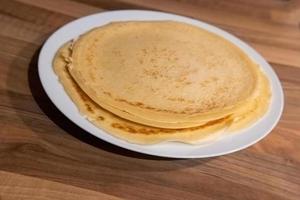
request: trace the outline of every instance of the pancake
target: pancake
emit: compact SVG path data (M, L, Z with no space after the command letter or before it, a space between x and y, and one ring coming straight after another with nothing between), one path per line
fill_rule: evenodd
M204 31L202 37L212 41L219 48L211 48L225 53L232 52L228 56L235 61L230 62L225 58L216 56L213 51L209 52L216 58L224 61L215 61L216 66L209 66L213 60L207 59L206 65L199 59L200 64L194 61L194 66L202 66L195 70L182 75L185 70L192 69L188 66L182 70L176 61L173 68L187 80L195 79L188 86L176 85L182 89L177 91L169 90L170 94L180 95L180 91L192 98L195 102L188 102L184 99L178 103L178 110L160 110L159 105L153 110L146 98L144 103L134 107L127 98L126 102L114 99L112 94L130 98L131 89L124 92L116 89L125 89L124 84L129 84L135 77L140 75L138 67L124 64L125 72L118 64L119 57L109 57L104 59L103 55L99 56L105 45L108 52L113 49L108 43L100 47L89 40L97 40L107 37L113 37L115 28L121 33L123 24L135 27L136 31L129 30L124 36L126 40L120 46L126 46L126 42L131 34L149 27L139 26L145 23L153 27L157 23L161 29L174 23L182 28L181 23L170 22L125 22L123 23L115 23L107 25L110 32L105 28L104 33L96 34L101 28L94 29L85 34L75 41L69 42L58 51L53 62L53 68L65 90L83 116L101 129L114 136L132 143L143 144L153 144L168 141L173 141L191 144L206 144L214 141L227 134L237 132L254 124L267 112L271 97L271 89L267 78L258 65L254 63L244 54L234 46L216 38L216 36ZM137 84L136 87L141 87L147 91L143 94L141 89L133 89L133 91L150 98L153 94L154 101L163 100L162 105L167 103L169 99L163 96L163 90L151 93L146 86L157 83L166 84L168 88L176 86L171 77L177 73L169 75L170 81L161 77L152 79L148 77L138 77L139 82L143 79L145 83ZM195 98L203 95L207 99L205 87L219 93L208 93L214 101L214 108L188 112L179 109L185 105L195 108L204 108L200 101L196 103ZM218 79L204 85L198 84L200 79L213 76ZM224 96L224 92L231 92L243 88L240 95L228 93L232 97ZM106 95L104 89L109 86L108 81L112 81L112 89ZM213 98L225 98L225 103L231 99L231 104L221 104L218 99ZM99 83L96 79L105 75L111 77ZM79 67L80 59L87 62L85 68ZM217 90L219 79L226 89ZM198 37L200 33L195 33L189 28L196 28L188 26L185 31L190 31ZM195 89L194 95L185 88L190 86ZM138 58L128 56L129 64ZM171 35L174 41L177 36L172 30ZM144 71L147 66L151 66L148 61L149 65L139 65ZM127 43L127 51L131 52L130 42ZM115 37L120 41L122 41L122 37ZM222 71L219 65L227 69ZM116 88L115 81L121 88ZM246 80L238 80L239 76ZM203 78L199 75L205 72ZM234 74L237 69L241 72ZM199 53L199 49L192 49ZM162 62L162 66L169 66ZM144 59L149 59L146 54ZM122 75L117 75L119 70ZM180 54L185 52L178 50ZM87 54L87 60L83 59ZM230 75L234 81L230 81ZM156 40L161 41L159 36ZM91 53L97 52L96 56ZM83 39L88 40L82 43ZM144 46L141 41L140 46ZM184 51L189 51L186 47ZM99 59L104 61L99 63ZM96 93L99 89L100 94ZM206 49L205 45L201 47ZM121 102L125 104L116 104Z
M258 86L259 71L257 65L237 47L221 37L194 26L182 23L170 21L161 21L159 22L128 22L112 23L92 30L79 37L73 45L72 52L69 57L69 71L74 80L89 97L100 106L122 118L150 126L175 129L193 127L205 124L211 121L221 119L243 108L252 105Z
M214 141L220 137L231 123L232 119L228 116L221 119L211 121L201 126L183 129L166 129L147 126L123 119L104 109L93 101L77 84L69 73L67 67L70 61L69 58L71 43L67 43L58 51L53 62L53 68L65 90L77 107L82 115L98 127L117 137L132 143L145 144L152 144L167 141L175 141L193 144L205 144Z

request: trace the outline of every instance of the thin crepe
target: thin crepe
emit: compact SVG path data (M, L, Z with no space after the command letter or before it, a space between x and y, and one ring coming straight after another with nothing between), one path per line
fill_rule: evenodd
M76 82L87 95L100 106L123 118L146 125L165 128L184 128L198 126L214 120L223 118L246 106L251 105L259 83L257 78L259 74L257 65L237 47L223 38L199 28L187 24L170 21L158 22L128 22L112 23L92 30L79 37L73 45L69 71Z
M53 62L54 70L65 90L77 107L82 115L98 127L117 137L132 143L145 144L152 144L167 141L175 141L193 144L206 143L214 141L222 135L232 120L230 117L227 117L209 122L201 126L184 129L166 129L147 126L123 119L104 109L97 104L88 96L87 96L70 75L67 67L69 62L68 57L70 53L70 47L71 43L67 43L58 51Z

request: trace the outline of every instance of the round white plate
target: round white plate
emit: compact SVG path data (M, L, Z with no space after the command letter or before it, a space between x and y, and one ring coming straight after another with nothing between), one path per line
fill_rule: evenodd
M245 148L259 141L269 133L277 123L281 115L283 108L283 93L281 85L276 75L270 65L266 62L264 58L260 55L252 48L245 43L234 36L216 27L200 21L185 17L161 12L137 10L123 10L121 11L112 11L96 14L81 18L69 23L58 30L46 41L39 55L38 66L39 75L43 86L50 99L57 107L63 113L76 124L88 132L105 141L124 148L142 153L164 157L183 158L200 158L218 156L234 152ZM192 145L170 142L153 145L142 145L132 144L114 137L98 128L81 116L74 104L65 92L62 86L59 82L52 68L52 61L57 50L66 42L95 27L101 26L110 22L117 21L129 21L131 20L171 20L183 22L197 26L219 35L225 38L238 46L248 54L254 61L260 65L267 75L271 83L272 89L272 99L270 108L266 115L259 121L249 128L244 130L239 133L226 136L219 140L207 145Z

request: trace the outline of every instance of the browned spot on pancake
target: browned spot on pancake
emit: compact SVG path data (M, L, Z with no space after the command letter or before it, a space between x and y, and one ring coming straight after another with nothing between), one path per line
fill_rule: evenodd
M185 102L190 103L195 103L195 101L193 100L183 99L185 98L179 97L175 98L171 97L166 98L171 101Z
M91 53L90 54L89 53L85 59L91 66L92 64L92 62L95 57L95 55ZM90 49L89 51L91 51Z
M143 54L146 55L147 55L148 51L147 49L142 49Z
M69 73L66 66L65 68L64 66L63 72L64 70L64 73Z
M160 75L158 71L157 70L149 69L144 69L143 72L144 74L154 78L157 79Z
M140 102L135 102L134 105L141 106L145 105L144 104Z
M132 128L134 127L124 125L117 123L113 123L110 125L114 128L120 129L130 133L137 133L136 129Z
M103 92L106 96L107 95L111 97L112 96L110 92L105 91Z
M141 59L139 59L139 63L142 64L145 62Z
M94 113L94 111L91 106L87 103L85 103L85 105L88 111L92 113Z
M98 116L97 119L101 121L104 121L106 119L102 116Z
M192 82L188 81L182 83L185 85L189 85L193 83Z

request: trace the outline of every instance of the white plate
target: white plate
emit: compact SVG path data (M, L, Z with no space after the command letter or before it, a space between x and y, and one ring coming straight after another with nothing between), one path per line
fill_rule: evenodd
M45 90L51 100L57 107L63 113L76 124L88 132L103 140L118 146L131 150L147 154L165 157L182 158L200 158L218 156L234 152L245 148L257 142L267 135L279 121L283 108L283 93L281 85L276 75L270 65L266 62L264 58L248 45L234 36L220 29L206 23L186 17L160 12L136 10L124 10L120 11L110 11L92 15L78 19L64 26L58 30L47 40L42 49L39 56L38 67L40 79ZM146 146L142 145L132 144L114 137L98 128L81 116L74 104L65 92L62 86L59 82L52 68L52 61L56 52L62 44L95 27L101 26L110 22L117 21L127 21L129 20L171 20L183 22L197 26L217 34L225 38L238 46L248 54L254 61L260 65L267 75L271 83L272 89L272 99L270 108L268 112L264 117L251 127L240 132L240 133L227 136L213 143L206 145L190 145L172 142Z

